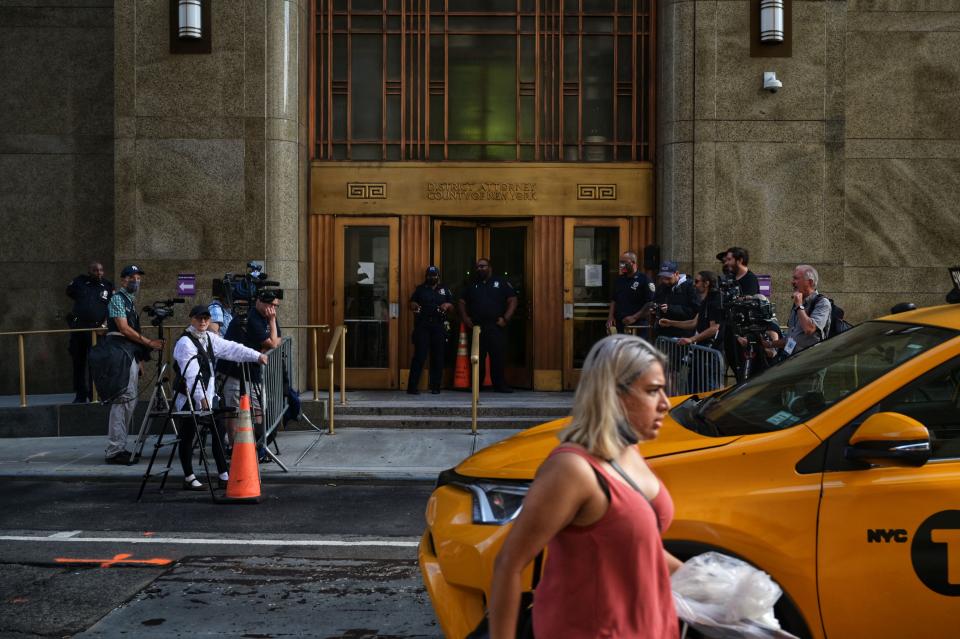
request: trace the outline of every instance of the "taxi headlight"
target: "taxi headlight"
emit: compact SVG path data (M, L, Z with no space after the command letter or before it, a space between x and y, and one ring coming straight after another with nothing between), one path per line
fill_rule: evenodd
M473 524L504 525L514 520L520 514L523 500L529 490L529 482L500 482L495 480L479 479L459 475L452 471L444 471L438 479L437 486L451 485L470 492L472 496Z

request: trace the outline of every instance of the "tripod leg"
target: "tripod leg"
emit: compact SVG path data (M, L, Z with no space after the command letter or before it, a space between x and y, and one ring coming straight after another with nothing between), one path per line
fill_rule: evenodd
M160 450L164 445L163 439L167 429L169 423L173 426L174 437L178 437L176 426L172 419L168 411L163 420L163 424L155 442L151 456L143 477L137 498L138 503L141 500L147 483L152 474L152 469L158 456ZM168 462L166 470L163 473L163 477L160 488L161 493L166 480L166 477L169 473L170 463ZM173 455L176 452L177 440L173 440Z

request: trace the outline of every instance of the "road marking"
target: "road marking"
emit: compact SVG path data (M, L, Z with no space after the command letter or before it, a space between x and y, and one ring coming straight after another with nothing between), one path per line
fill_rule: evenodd
M246 546L280 546L303 547L395 547L414 548L419 545L419 541L377 540L361 540L357 541L335 540L248 539L176 538L146 537L76 537L0 536L0 541L49 542L71 543L80 542L92 543L147 544Z
M126 564L149 565L165 566L171 564L173 560L165 558L155 558L143 560L129 559L132 555L128 553L116 554L112 559L94 559L72 558L55 558L55 563L70 564L81 564L94 563L99 564L101 568L106 568L118 564Z
M54 539L68 539L77 536L83 532L80 530L76 530L74 531L63 531L52 534L47 538Z

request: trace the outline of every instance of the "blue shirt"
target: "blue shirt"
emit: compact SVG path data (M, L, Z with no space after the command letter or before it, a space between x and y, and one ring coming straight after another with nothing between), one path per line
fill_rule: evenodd
M219 326L219 336L224 337L233 318L231 313L218 301L214 301L207 306L211 316L211 321L217 323Z

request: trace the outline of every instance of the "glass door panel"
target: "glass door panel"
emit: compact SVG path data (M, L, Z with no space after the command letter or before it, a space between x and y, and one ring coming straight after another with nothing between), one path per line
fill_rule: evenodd
M628 221L624 219L614 218L606 219L566 218L564 233L564 389L574 389L579 381L580 372L589 349L607 334L606 325L614 283L618 273L619 255L627 250Z
M573 368L581 369L586 356L593 344L607 334L606 323L619 261L619 229L615 227L578 226L574 228L573 283Z
M336 263L338 296L335 302L338 323L344 324L347 330L346 349L346 363L351 384L361 387L396 388L396 354L398 274L397 231L398 227L396 219L337 218L337 231L338 241Z
M507 329L506 364L505 376L508 385L526 388L532 387L532 369L529 365L532 337L530 302L527 283L527 277L532 271L530 263L532 252L529 248L528 242L530 238L528 223L493 223L485 230L488 238L488 248L486 252L490 259L494 273L511 284L517 293L518 305L515 314Z

